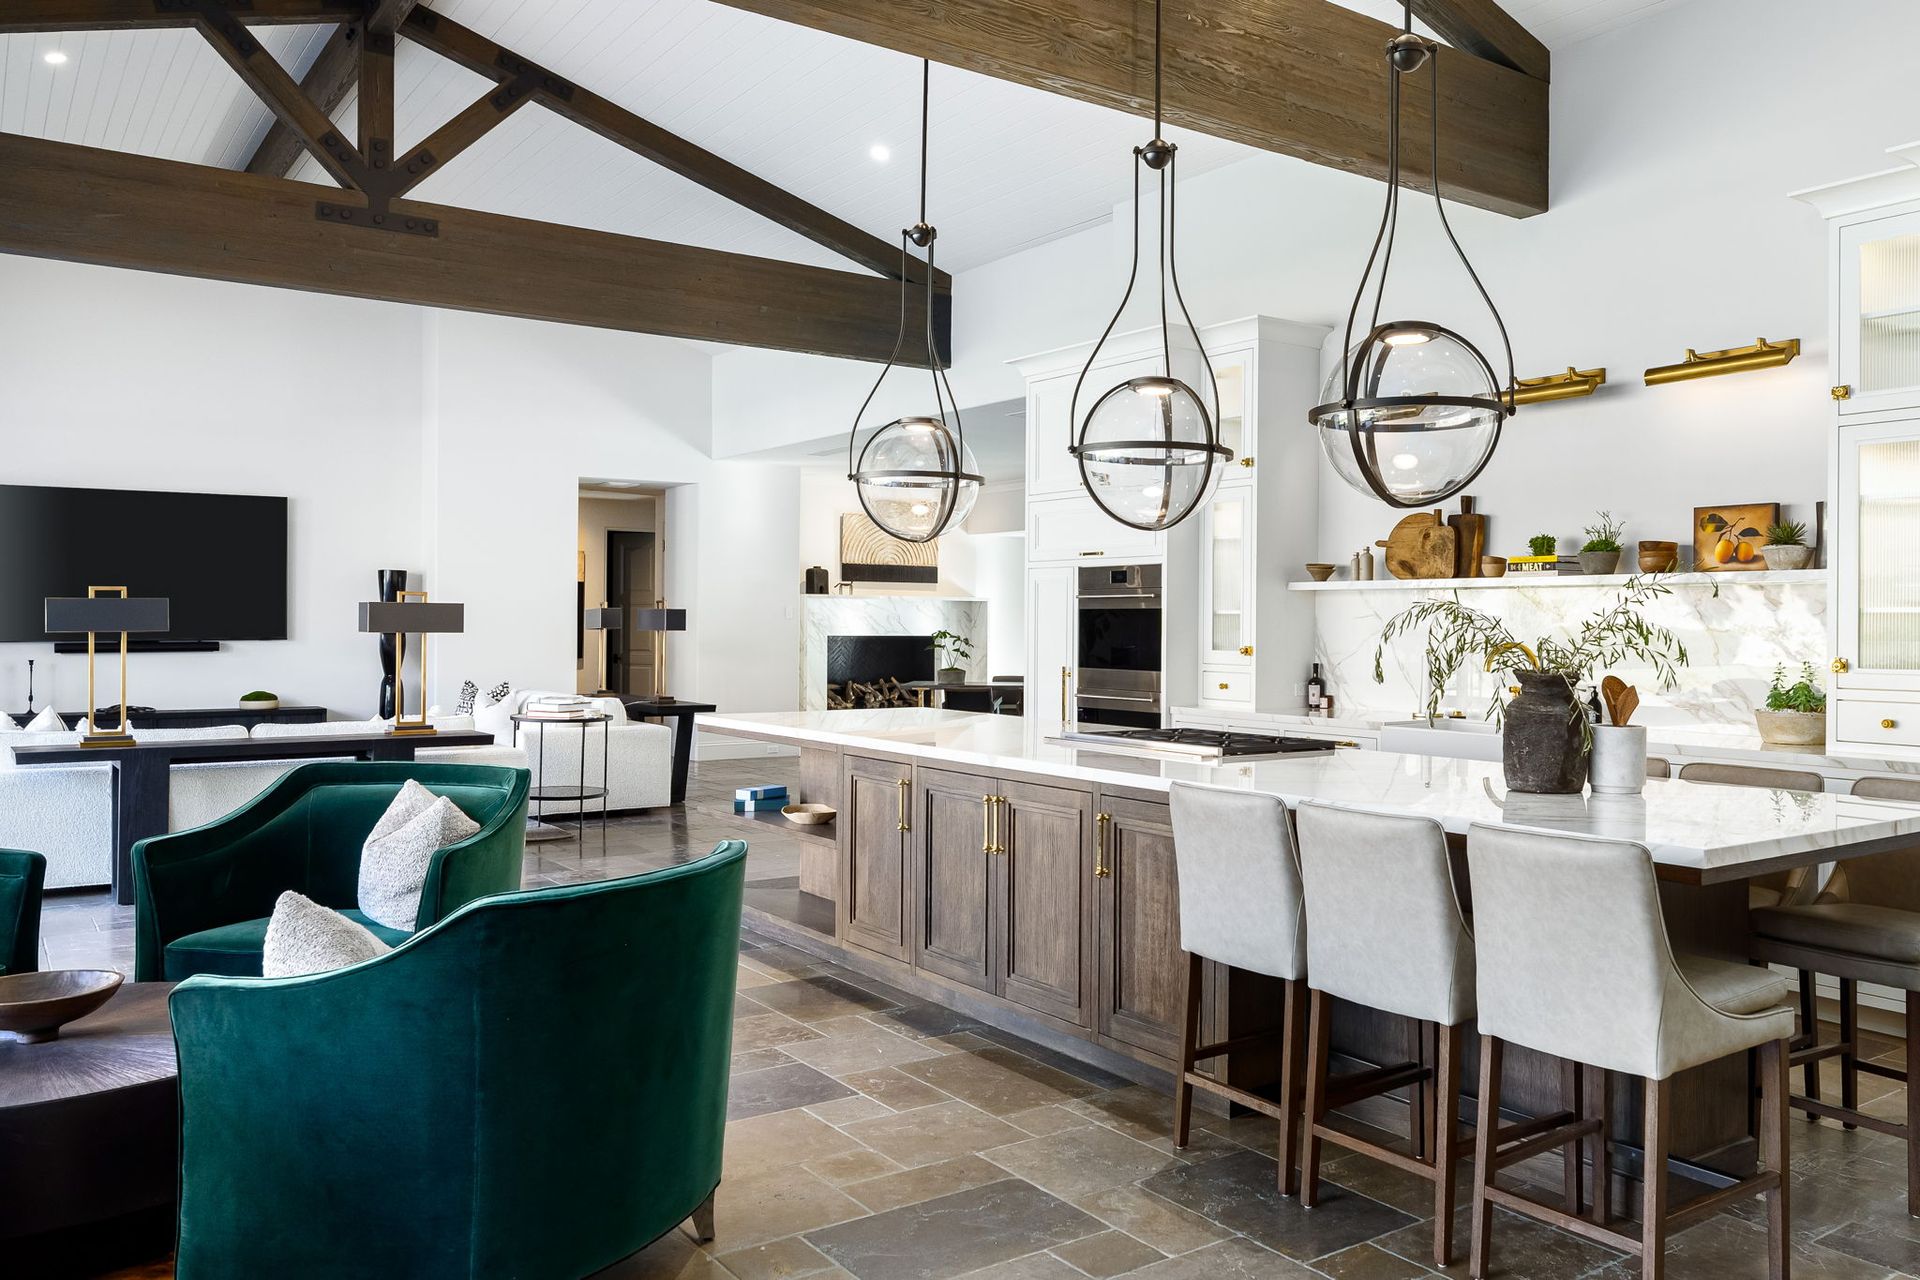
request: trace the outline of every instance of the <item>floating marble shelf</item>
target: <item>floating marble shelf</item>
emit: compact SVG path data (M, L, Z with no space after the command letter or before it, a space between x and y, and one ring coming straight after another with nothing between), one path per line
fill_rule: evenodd
M1287 584L1290 591L1317 592L1411 591L1416 590L1507 590L1537 588L1616 587L1631 581L1633 574L1583 575L1534 572L1508 575L1498 578L1450 579L1398 579L1390 577L1368 580L1298 581ZM1826 569L1678 573L1664 576L1663 581L1672 587L1728 587L1794 584L1826 586L1830 578Z

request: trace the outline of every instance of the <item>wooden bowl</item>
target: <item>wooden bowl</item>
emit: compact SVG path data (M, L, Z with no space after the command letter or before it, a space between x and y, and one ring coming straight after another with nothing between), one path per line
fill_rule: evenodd
M789 821L799 825L817 825L832 821L837 815L837 810L828 805L813 803L800 803L783 806L781 813Z
M23 1043L40 1043L56 1039L62 1026L95 1011L109 999L125 980L120 972L101 970L55 970L0 976L0 1031Z
M1304 566L1306 571L1315 582L1324 582L1330 579L1337 567L1333 564L1315 563L1309 563Z
M1504 557L1488 555L1483 555L1480 562L1480 576L1484 578L1497 578L1504 577L1508 567L1508 560Z
M1638 565L1642 573L1669 572L1677 566L1678 544L1672 541L1643 540L1638 543Z

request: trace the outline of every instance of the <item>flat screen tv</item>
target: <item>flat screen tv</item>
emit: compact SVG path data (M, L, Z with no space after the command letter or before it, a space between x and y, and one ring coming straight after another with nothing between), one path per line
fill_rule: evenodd
M85 596L90 585L125 586L133 596L162 596L171 600L169 632L133 638L142 644L244 640L282 640L287 637L288 499L270 496L0 485L0 641L71 641L75 637L46 635L43 603L48 596Z

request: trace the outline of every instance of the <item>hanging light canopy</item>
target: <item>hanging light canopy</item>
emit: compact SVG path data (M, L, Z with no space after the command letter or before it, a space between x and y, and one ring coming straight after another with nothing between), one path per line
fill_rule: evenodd
M1154 137L1134 152L1134 250L1126 291L1075 385L1070 419L1080 424L1076 440L1069 450L1078 462L1083 485L1098 506L1114 520L1142 530L1163 530L1181 522L1209 498L1233 452L1218 442L1217 431L1219 392L1214 373L1180 291L1174 255L1176 146L1162 138L1161 4L1155 0ZM1101 350L1131 298L1139 270L1140 170L1143 165L1159 174L1159 230L1158 263L1163 374L1129 378L1093 400L1084 420L1079 417L1080 394ZM1168 312L1170 293L1204 367L1213 410L1191 386L1174 374Z
M983 478L965 439L960 413L936 350L934 322L934 244L938 233L926 218L927 160L930 66L923 60L919 221L902 232L901 308L895 348L855 417L848 441L849 477L869 518L890 536L911 543L929 542L966 519L977 498ZM856 452L862 418L897 361L904 343L911 286L909 242L925 250L925 318L927 363L933 387L931 413L899 417L878 428Z
M1308 415L1335 470L1348 484L1397 508L1423 508L1455 495L1471 483L1493 456L1504 419L1515 411L1515 380L1511 346L1504 323L1449 225L1440 192L1438 61L1435 43L1413 33L1409 2L1403 31L1388 43L1389 117L1387 196L1380 227L1348 316L1341 363L1327 381L1320 403ZM1431 67L1432 191L1442 230L1492 315L1505 349L1507 371L1504 387L1486 357L1461 334L1430 321L1379 319L1397 228L1400 183L1402 79L1424 66ZM1354 326L1370 284L1375 285L1368 332L1355 344Z

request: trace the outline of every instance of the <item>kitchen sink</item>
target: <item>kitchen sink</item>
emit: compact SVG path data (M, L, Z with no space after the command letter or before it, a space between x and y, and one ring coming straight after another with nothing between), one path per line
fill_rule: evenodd
M1499 761L1502 757L1502 738L1499 725L1480 719L1441 719L1430 721L1423 719L1386 723L1381 730L1378 746L1380 751L1428 755L1437 757Z

